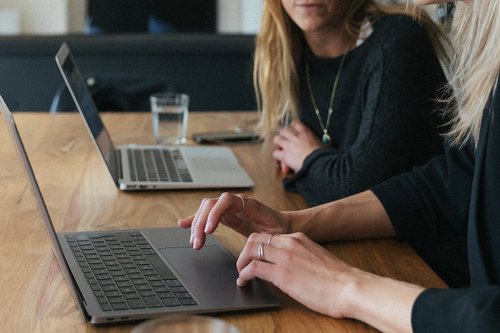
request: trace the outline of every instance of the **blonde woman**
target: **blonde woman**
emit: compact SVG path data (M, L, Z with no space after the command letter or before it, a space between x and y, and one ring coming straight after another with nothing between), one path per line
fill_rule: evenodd
M433 158L424 166L395 177L359 194L306 210L293 212L277 212L251 198L225 193L219 199L205 199L195 216L178 221L181 227L192 227L192 241L194 248L199 249L204 245L205 233L212 233L220 222L250 236L238 260L239 277L236 284L242 286L255 277L270 281L294 298L314 310L338 318L356 318L384 332L500 332L500 183L500 42L500 1L469 0L457 3L453 29L454 46L456 51L453 61L451 82L455 99L450 111L454 121L448 137L444 155ZM361 271L341 261L312 240L327 241L396 236L411 243L424 239L435 243L464 234L467 240L461 251L449 256L459 256L463 250L468 260L468 285L459 289L429 289ZM432 0L419 0L428 4Z
M254 69L254 80L262 111L261 129L264 135L273 140L277 148L272 154L286 174L284 185L286 190L301 193L308 205L316 205L356 193L392 176L425 162L433 156L442 153L441 126L443 120L433 113L437 106L439 88L444 86L446 81L430 40L438 31L423 13L409 8L383 7L370 0L265 0L261 29L257 38ZM292 120L291 126L283 128L273 137L280 125L288 124Z

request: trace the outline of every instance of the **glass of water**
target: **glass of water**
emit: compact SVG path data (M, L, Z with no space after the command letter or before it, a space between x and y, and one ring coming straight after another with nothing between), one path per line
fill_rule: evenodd
M240 333L239 329L233 325L223 320L211 317L193 315L191 316L173 316L150 320L141 323L134 328L131 333Z
M187 94L177 93L157 93L150 96L152 116L152 125L154 137L155 137L157 142L163 144L181 144L186 143L187 139L188 109L189 111L189 97Z

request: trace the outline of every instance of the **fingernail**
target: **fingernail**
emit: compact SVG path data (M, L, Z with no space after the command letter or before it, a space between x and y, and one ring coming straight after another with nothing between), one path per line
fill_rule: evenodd
M237 286L240 287L245 287L247 283L246 281L240 278L238 278L236 282Z
M199 247L201 243L199 239L197 237L196 239L195 237L194 242L193 248L195 249L199 249Z
M211 222L207 222L206 226L205 227L205 233L208 233L211 228L212 228L212 224Z
M190 242L189 240L190 244L193 244L193 235L190 236Z

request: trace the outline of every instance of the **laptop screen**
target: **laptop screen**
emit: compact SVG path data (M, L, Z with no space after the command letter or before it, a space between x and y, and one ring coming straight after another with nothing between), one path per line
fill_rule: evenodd
M3 100L2 96L0 96L0 113L3 117L12 141L23 166L27 180L28 185L31 189L36 200L39 212L52 243L52 248L66 281L72 286L71 291L76 299L78 300L77 305L82 313L84 313L81 302L81 298L76 292L78 289L74 280L69 270L59 242L46 205L41 192L23 143L20 136L15 122L10 111Z
M119 173L116 153L115 148L109 135L100 117L99 112L90 92L86 85L85 81L67 45L63 44L56 56L56 60L60 69L66 84L77 107L84 119L88 129L92 136L116 184L118 184L118 177Z

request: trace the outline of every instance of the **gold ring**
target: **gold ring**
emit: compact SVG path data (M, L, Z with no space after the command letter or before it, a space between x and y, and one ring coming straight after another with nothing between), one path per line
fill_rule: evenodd
M236 213L237 214L243 214L245 211L245 200L242 194L238 194L234 195L240 198L242 203L242 207L241 211Z
M271 246L269 245L271 245L271 241L273 237L276 237L280 234L278 233L276 234L270 235L269 239L268 237L267 245Z

